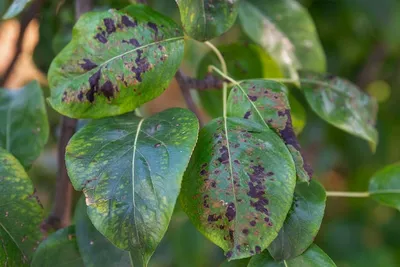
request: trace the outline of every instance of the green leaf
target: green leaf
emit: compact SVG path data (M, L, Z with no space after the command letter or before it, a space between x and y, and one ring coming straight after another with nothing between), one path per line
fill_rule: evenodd
M205 41L219 36L229 30L236 20L238 12L238 4L239 0L176 0L179 7L182 23L185 30L188 35L193 38L200 41Z
M274 129L284 141L292 156L295 163L297 176L299 180L308 182L312 176L312 169L306 162L301 152L301 148L294 132L291 119L290 108L287 96L287 89L283 84L272 81L264 80L245 80L234 86L229 95L227 105L227 112L228 116L248 119L259 123L265 127Z
M296 0L244 0L240 2L239 11L239 16L244 31L252 40L263 47L281 67L284 71L286 76L296 79L299 78L295 69L304 69L319 72L324 72L326 68L326 59L313 22L311 17L306 10Z
M232 260L230 261L226 260L218 267L247 267L249 262L250 258L244 258L246 259Z
M240 44L232 44L218 47L226 62L229 75L236 80L241 80L257 78L280 78L282 75L278 65L272 60L270 56L263 51L259 46L252 44L247 45L238 43ZM216 117L222 116L222 89L212 89L210 90L200 90L198 91L202 105L211 117L215 118ZM220 68L220 63L214 52L211 51L204 56L199 65L197 73L198 78L203 79L208 75L208 66L213 65Z
M262 254L252 257L249 263L248 267L336 267L335 263L316 245L312 244L303 254L293 259L285 261L275 261L268 252L266 249Z
M23 11L23 10L31 0L14 0L13 2L7 10L5 14L4 14L2 18L5 19L10 19L16 16Z
M98 118L130 112L140 105L157 97L163 92L176 72L182 60L184 47L183 34L182 30L171 20L143 5L132 5L119 11L115 10L85 13L74 27L72 40L51 63L48 77L51 90L51 97L49 101L53 108L62 114L76 118Z
M5 149L0 148L0 240L0 266L23 266L27 265L38 244L42 237L40 230L40 224L43 218L43 210L37 198L34 194L34 188L29 178L24 169L17 159L10 154Z
M295 181L295 171L293 161L282 140L271 130L251 121L239 118L227 118L226 122L221 117L212 121L201 129L198 142L184 177L180 198L182 207L198 230L213 242L222 248L229 259L237 259L249 257L266 249L276 236L283 223L292 203Z
M150 258L166 231L179 193L182 177L197 139L198 131L198 121L194 114L185 109L173 108L144 119L136 117L131 113L90 122L74 135L67 147L66 156L66 162L69 175L76 190L83 190L86 196L86 203L88 207L88 214L95 227L115 245L122 249L130 251L135 266L146 266Z
M347 80L327 74L302 73L301 78L301 87L309 104L314 112L327 122L349 133L367 140L370 144L372 150L375 151L378 140L378 133L374 127L376 120L377 111L378 107L375 99L369 96Z
M289 92L288 100L289 100L291 116L292 118L293 129L296 135L300 134L304 128L306 124L306 112L304 108L300 102L291 94Z
M47 141L49 133L49 128L43 94L39 85L35 80L24 87L18 90L12 90L0 89L0 120L2 123L2 127L0 127L0 146L12 153L21 163L27 169L40 154Z
M75 226L73 225L66 228L61 229L56 232L52 234L44 241L40 244L36 252L32 261L31 267L60 267L64 266L83 267L85 266L78 249L76 238Z
M294 199L292 206L281 230L279 231L278 236L271 244L268 248L269 252L275 260L285 260L295 258L304 252L313 242L319 230L324 214L326 198L326 194L324 188L317 181L312 180L309 185L305 183L297 183L294 194Z
M369 188L370 197L384 205L398 209L400 212L400 163L396 163L386 167L374 174L370 181Z
M129 252L121 250L116 247L107 239L94 227L87 214L87 208L83 196L78 203L75 212L75 229L77 237L77 242L82 259L86 267L117 267L131 266L129 256Z

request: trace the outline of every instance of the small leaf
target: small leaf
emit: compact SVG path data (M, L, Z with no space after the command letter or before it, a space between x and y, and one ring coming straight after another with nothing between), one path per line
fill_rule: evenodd
M49 101L53 108L62 114L76 118L98 118L116 115L132 111L138 106L155 98L163 92L176 72L182 60L184 47L183 32L172 20L163 16L146 6L140 5L132 5L122 10L111 10L103 12L92 12L84 14L74 27L72 40L52 62L48 76L51 89L51 97Z
M255 42L262 46L282 68L287 76L297 80L298 77L296 69L304 69L319 72L324 72L326 68L326 59L313 22L306 9L294 0L281 0L277 1L255 0L242 0L239 7L239 16L243 28L246 34Z
M29 168L32 163L41 153L47 141L49 133L49 128L43 94L39 85L35 80L19 90L10 90L0 89L0 120L2 123L2 127L0 127L0 146L7 150L17 158L25 168Z
M196 40L203 41L209 40L219 36L229 30L236 20L238 9L237 9L239 0L198 0L194 1L190 0L176 0L179 7L182 23L185 30L188 35Z
M371 178L369 186L369 192L371 197L375 200L384 205L398 209L400 212L400 163L396 163L388 166L379 171Z
M31 267L49 267L62 266L85 267L84 263L79 252L76 240L75 226L72 225L66 228L61 229L56 232L52 234L44 241L40 244L36 252L32 261Z
M0 266L24 266L28 264L30 259L42 237L40 230L40 224L43 218L43 210L37 198L34 194L34 189L30 180L24 169L16 158L0 147L0 242Z
M304 128L306 124L306 112L304 108L300 102L291 94L289 94L288 100L289 100L291 116L292 118L293 129L296 135L300 134Z
M3 19L10 19L16 16L23 11L23 10L28 4L32 0L14 0L13 2L7 10L5 14L3 15Z
M297 257L293 259L285 261L275 261L268 252L266 249L262 254L252 257L249 263L248 267L334 267L336 266L332 259L316 245L312 244L304 253Z
M324 188L317 181L312 180L309 185L305 183L298 183L296 186L292 206L281 230L279 231L278 236L271 244L268 248L269 252L275 260L286 260L294 258L303 253L313 242L318 232L324 215L326 196Z
M125 250L129 250L134 260L134 266L146 266L151 256L167 230L180 188L181 180L196 142L198 133L198 121L194 114L185 109L173 108L144 119L136 117L131 113L90 122L74 135L67 147L66 156L66 162L69 175L76 190L83 190L86 196L86 203L88 207L88 214L95 227L116 246Z
M78 202L75 212L75 218L77 242L82 259L86 267L117 267L131 266L129 256L129 252L121 250L116 247L107 239L94 227L87 214L87 208L83 197Z
M213 120L200 131L198 142L183 180L180 201L182 207L198 230L213 242L222 248L229 259L237 259L249 257L262 251L273 241L282 225L291 206L295 184L295 171L292 159L282 140L271 130L251 121L238 118L219 118Z
M360 90L353 84L348 81L332 75L306 73L302 73L301 78L301 87L307 100L314 112L327 122L349 133L367 140L370 144L372 150L375 151L378 140L378 134L374 126L376 121L377 109L377 105L376 100Z
M272 81L264 80L246 80L233 87L229 95L227 105L227 110L228 116L237 117L251 120L259 123L265 127L269 127L275 130L281 137L292 155L296 168L296 173L299 180L309 182L312 177L312 168L306 162L301 152L301 148L294 132L291 119L290 108L287 96L287 89L283 84Z

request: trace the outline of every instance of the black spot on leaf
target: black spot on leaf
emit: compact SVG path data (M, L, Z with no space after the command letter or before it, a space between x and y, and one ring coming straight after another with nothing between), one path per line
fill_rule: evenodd
M109 101L114 95L114 89L113 85L111 81L107 81L101 86L100 90L103 94Z
M89 79L90 90L86 93L86 97L88 100L88 101L92 103L94 100L94 94L98 92L99 88L99 83L101 75L101 69L100 69L92 75Z
M108 41L104 34L100 33L98 33L94 38L98 40L99 42L103 43L103 44L108 42Z
M83 70L89 71L97 67L98 65L94 63L89 59L83 59L84 63L81 63L79 64Z
M234 203L229 203L226 211L225 215L228 219L228 221L230 221L234 220L234 219L236 215L236 211Z
M137 26L137 22L135 21L131 21L129 17L124 15L121 20L123 24L127 27L135 27Z
M258 97L257 96L249 95L248 94L249 99L254 102L255 101L257 101Z
M249 111L246 112L244 116L244 119L248 119L250 117L251 113L250 109Z
M229 155L228 150L226 146L222 146L219 150L221 154L219 158L218 157L218 161L222 163L223 164L227 164L229 161Z
M136 47L139 47L140 45L137 39L133 38L132 37L129 41L123 40L122 43L125 43L130 44Z
M105 18L103 21L106 28L107 34L110 34L116 31L115 23L114 22L111 18Z

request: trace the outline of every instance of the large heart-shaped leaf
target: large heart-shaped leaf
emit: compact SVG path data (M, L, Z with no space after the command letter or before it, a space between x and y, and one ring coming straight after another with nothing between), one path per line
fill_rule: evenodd
M312 169L306 162L301 152L301 148L293 130L289 103L287 95L287 89L283 84L272 81L264 80L245 80L234 86L231 91L228 98L227 109L228 116L237 117L251 120L259 123L265 127L274 129L281 137L284 141L293 157L296 167L296 173L298 178L302 181L308 182L312 176Z
M23 11L23 10L28 3L32 1L30 0L14 0L9 7L6 12L3 16L3 19L10 19L16 16Z
M371 197L375 200L384 205L392 207L398 209L400 212L400 163L396 163L388 166L383 169L379 171L371 178L369 186L369 192Z
M0 266L23 266L27 265L30 259L42 237L40 230L40 224L43 218L43 210L37 198L34 194L34 189L30 180L24 169L16 158L0 147L0 243Z
M248 267L335 267L336 265L328 255L320 249L317 245L313 244L302 254L294 259L283 261L275 261L268 252L266 249L262 254L252 257L249 263Z
M37 82L33 81L24 87L18 90L12 90L0 89L0 120L2 125L0 128L0 146L12 153L21 163L26 169L30 166L34 160L38 157L47 141L49 133L49 128L42 90Z
M140 105L160 95L165 89L176 72L182 60L184 47L183 33L179 27L171 20L143 5L133 5L119 11L115 10L87 13L82 16L74 27L72 40L53 61L49 70L49 82L51 89L51 97L49 101L53 108L65 115L77 118L98 118L126 113L133 110Z
M87 214L87 209L84 198L81 198L78 203L75 212L75 229L77 238L77 242L82 259L86 267L122 267L131 266L129 255L129 252L117 248L94 227Z
M239 118L219 118L213 120L200 131L199 140L183 180L180 200L183 208L199 231L225 251L228 258L235 259L249 257L266 249L276 236L283 223L292 203L295 181L295 171L293 161L290 154L282 140L272 130L251 121Z
M376 121L377 109L377 105L376 100L360 90L353 84L346 80L330 75L326 75L310 73L302 73L301 78L301 87L309 104L314 112L327 122L349 133L362 138L368 141L374 152L378 141L378 134L374 126Z
M141 266L146 265L166 231L179 193L182 177L197 139L198 131L198 121L194 114L185 109L175 108L164 111L148 118L139 118L130 113L115 117L92 121L74 135L67 147L66 160L69 175L75 189L84 191L88 208L88 214L95 227L115 245L122 249L130 251L134 265Z
M279 232L277 237L267 249L275 260L285 260L295 258L304 252L313 242L319 230L324 214L326 196L324 188L316 181L312 180L309 185L305 183L297 183L294 194L294 201L282 228Z
M182 23L185 30L188 35L193 38L200 41L205 41L219 36L231 28L236 19L238 11L238 4L239 0L176 0L179 7Z
M282 68L285 72L286 76L296 79L298 78L296 69L305 69L320 72L324 72L326 68L326 59L313 22L307 11L296 0L242 0L239 7L239 15L242 26L246 34L255 42L261 45L274 59Z
M31 267L47 267L64 266L83 267L85 266L78 249L76 238L75 226L69 226L69 227L61 229L56 232L52 234L44 241L40 244L36 252L32 261Z

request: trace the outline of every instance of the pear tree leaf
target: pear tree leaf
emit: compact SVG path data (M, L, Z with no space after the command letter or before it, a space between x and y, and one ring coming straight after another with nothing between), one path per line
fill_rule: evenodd
M289 93L288 100L289 100L291 116L292 118L293 129L296 135L300 134L304 128L306 124L306 113L305 109L302 105L293 95L294 94Z
M32 0L14 0L11 4L2 18L6 20L6 19L10 19L20 14L24 9L31 1Z

